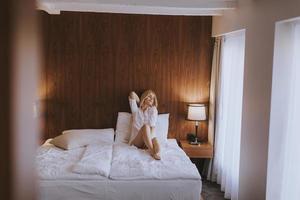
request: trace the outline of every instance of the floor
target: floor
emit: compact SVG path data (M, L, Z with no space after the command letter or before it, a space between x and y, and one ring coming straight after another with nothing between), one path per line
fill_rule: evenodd
M206 176L201 175L203 179L202 180L202 194L201 192L202 199L200 200L228 200L224 198L224 192L222 192L219 185L215 183L208 181L204 178ZM200 174L206 170L203 170L205 165L205 159L194 159L192 158L191 160L197 167Z
M222 193L218 184L210 182L211 181L203 180L202 183L202 194L203 200L225 200L223 191Z

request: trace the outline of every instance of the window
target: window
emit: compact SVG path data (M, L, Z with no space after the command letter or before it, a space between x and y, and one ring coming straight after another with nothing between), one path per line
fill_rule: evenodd
M300 132L298 126L300 122L300 20L291 20L293 21L281 22L276 23L274 57L273 76L272 89L271 112L270 124L269 147L268 171L267 184L267 199L287 200L296 200L300 199L300 192L299 188L300 180Z
M242 106L244 69L245 37L245 31L239 31L222 37L220 67L220 75L216 112L215 150L215 156L213 165L212 178L213 181L217 181L217 183L221 184L221 190L225 192L225 198L230 198L234 200L238 199L239 173L240 151L241 125Z

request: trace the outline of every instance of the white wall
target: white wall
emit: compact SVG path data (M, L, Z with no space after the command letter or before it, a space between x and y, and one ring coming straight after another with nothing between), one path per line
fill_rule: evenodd
M271 93L274 41L275 27L275 22L282 20L300 16L300 0L239 0L238 9L231 11L225 11L223 16L213 18L213 36L219 35L245 28L246 32L245 62L244 77L244 87L241 143L240 178L239 200L260 200L266 198L266 185L269 129Z
M12 0L10 11L10 20L9 24L12 28L11 35L10 47L11 61L11 66L4 66L10 68L11 72L11 77L9 77L11 94L10 98L11 104L11 116L10 120L12 141L9 145L12 153L11 159L6 161L12 163L11 168L12 175L10 188L13 196L9 199L18 200L35 200L38 187L35 166L35 156L38 138L38 119L34 118L34 114L33 110L35 101L37 96L41 55L39 31L39 25L35 8L35 0L29 0L25 1L19 0Z

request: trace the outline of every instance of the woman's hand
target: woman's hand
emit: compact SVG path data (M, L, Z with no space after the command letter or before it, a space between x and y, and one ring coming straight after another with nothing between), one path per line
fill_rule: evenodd
M136 100L136 101L138 104L140 100L137 94L133 91L131 91L129 95L129 98L132 99Z

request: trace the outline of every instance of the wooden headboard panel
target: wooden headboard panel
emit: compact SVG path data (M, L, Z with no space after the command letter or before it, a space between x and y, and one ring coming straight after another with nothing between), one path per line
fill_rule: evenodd
M139 95L146 89L152 88L157 94L159 103L159 113L170 113L170 119L169 138L184 138L187 132L194 132L194 123L185 120L186 102L209 102L209 93L213 43L211 36L212 17L159 16L87 13L63 12L59 15L49 15L40 11L45 57L44 68L40 90L40 101L45 104L44 138L53 137L60 134L62 130L76 128L100 128L115 127L116 120L118 111L129 111L128 100L128 93L134 89ZM207 124L203 124L199 134L203 139L207 138Z

